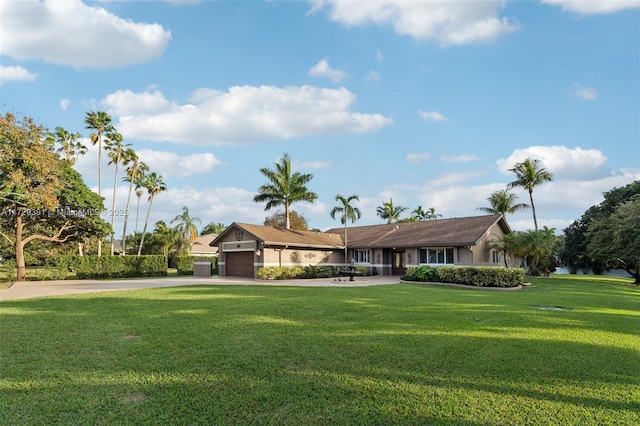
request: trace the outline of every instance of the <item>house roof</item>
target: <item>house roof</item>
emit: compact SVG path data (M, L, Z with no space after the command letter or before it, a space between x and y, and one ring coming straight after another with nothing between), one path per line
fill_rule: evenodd
M209 244L217 246L223 238L235 229L240 229L252 235L256 239L264 243L265 246L282 246L312 248L324 248L331 249L344 248L342 237L338 234L309 231L280 229L272 227L235 222Z
M191 248L191 253L209 253L214 254L218 252L218 246L211 246L210 243L219 235L214 233L210 233L212 234L207 234L198 236L196 242L192 243Z
M502 215L486 215L471 217L433 220L377 225L347 227L347 240L349 248L380 248L415 247L470 246L475 245L481 238L494 224L498 224L505 233L512 232ZM326 231L328 233L339 233L344 234L344 228L334 228Z

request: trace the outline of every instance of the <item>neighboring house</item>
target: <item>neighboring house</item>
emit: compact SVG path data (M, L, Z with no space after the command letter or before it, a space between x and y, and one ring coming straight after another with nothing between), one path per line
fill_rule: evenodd
M198 236L196 241L191 244L191 255L199 257L214 257L218 255L218 247L210 245L210 244L219 234L212 233Z
M347 227L348 259L344 259L344 227L330 229L324 232L285 230L256 225L234 223L209 244L219 247L219 276L233 276L254 277L257 270L265 266L343 265L353 259L356 265L368 267L371 274L400 275L406 273L406 267L424 265L475 265L504 266L503 254L489 248L488 242L510 232L510 228L502 215L482 216L366 226Z

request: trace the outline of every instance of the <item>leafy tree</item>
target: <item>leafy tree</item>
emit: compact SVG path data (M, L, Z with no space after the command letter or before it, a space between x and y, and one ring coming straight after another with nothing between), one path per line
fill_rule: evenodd
M130 144L124 144L122 135L117 132L113 132L106 135L105 149L108 153L109 160L108 165L115 165L114 180L114 187L112 199L111 222L111 248L110 253L113 257L115 249L115 229L116 197L117 187L118 167L123 161L124 155ZM124 242L123 240L123 254L124 252Z
M101 175L102 153L102 144L104 135L115 131L115 129L111 123L111 117L106 112L100 111L95 112L93 111L86 112L85 121L85 129L95 130L96 133L91 133L90 136L91 143L95 146L97 143L98 147L98 195L101 195ZM98 255L101 255L102 240L98 240Z
M123 165L128 166L126 170L126 175L122 180L129 183L129 187L124 220L122 241L123 253L126 253L126 232L128 223L130 202L132 191L134 186L139 186L144 175L149 169L149 168L144 162L140 161L136 152L131 148L127 148L123 154ZM138 202L143 192L140 189L140 195L138 195ZM136 223L137 221L137 213L136 215Z
M386 221L390 224L399 221L400 214L408 209L407 207L397 206L393 206L393 201L391 198L389 202L383 202L382 205L377 207L376 211L378 216Z
M529 274L538 276L541 272L541 265L550 261L556 248L556 238L553 228L549 228L545 226L542 230L532 230L521 232L513 232L505 239L507 251L516 256L524 260Z
M182 211L184 212L180 215L178 215L169 223L172 224L177 221L177 225L175 226L175 230L180 233L183 239L187 241L191 244L197 241L198 232L195 223L201 223L201 220L198 218L192 218L189 213L189 210L187 206L183 206Z
M581 218L576 220L564 230L564 244L559 254L562 263L574 271L579 268L588 269L589 267L593 269L594 273L598 273L604 269L610 256L592 257L599 252L589 252L587 248L589 244L588 230L592 223L603 220L614 213L619 205L629 200L634 196L640 194L640 181L635 181L623 187L613 189L603 193L604 199L600 204L591 207L585 211Z
M538 228L535 207L532 196L534 188L545 182L553 181L553 175L544 168L538 159L527 158L522 162L515 165L510 171L516 175L516 179L507 185L507 190L519 187L527 190L530 198L530 205L532 209L535 229L537 232Z
M87 147L80 141L81 137L80 133L71 133L59 126L55 128L55 132L48 132L46 136L47 145L54 146L58 145L56 152L63 154L63 158L72 165L75 163L80 155L84 155L87 151Z
M606 259L608 265L615 267L621 267L633 277L635 284L640 284L640 195L635 195L628 201L619 204L612 214L592 222L588 229L588 252L594 258Z
M156 222L154 231L151 237L152 243L158 243L153 245L158 245L162 247L162 254L168 259L172 259L178 255L186 255L189 251L190 243L183 232L176 228L177 227L171 228L163 221Z
M529 205L524 203L516 203L518 196L505 189L503 190L495 191L486 199L490 203L490 207L479 207L478 210L491 214L503 214L501 215L511 214L529 207Z
M223 232L227 227L227 226L222 223L218 222L218 223L211 222L205 226L201 231L200 235L215 234L219 234Z
M13 114L8 113L0 118L0 213L0 236L13 247L17 266L16 276L19 281L25 279L25 245L36 240L60 243L79 236L99 232L99 224L106 225L99 220L99 214L102 209L102 198L92 193L69 164L48 150L44 142L45 129L26 116L19 122Z
M313 174L302 174L298 172L292 172L291 165L291 159L286 152L278 163L274 164L275 170L263 168L259 171L268 179L269 183L261 186L258 190L258 194L254 198L254 202L267 202L265 212L275 207L284 206L285 222L285 229L291 229L290 216L290 204L301 201L313 202L319 197L316 193L309 191L306 185L312 178Z
M350 221L354 223L361 218L361 212L358 207L353 207L350 202L359 201L359 197L356 195L351 195L346 198L338 193L334 199L340 204L334 207L333 208L330 213L331 218L335 219L338 214L341 222L344 226L344 245L345 243L344 252L345 250L344 258L346 264L348 259L347 250L347 222Z
M141 184L147 191L149 195L148 200L149 204L144 226L142 233L142 237L138 248L138 255L141 255L142 249L144 242L151 209L154 198L159 194L167 190L167 185L162 181L162 176L155 173L156 172L152 172L145 176Z
M280 229L308 230L308 223L306 218L302 215L298 213L294 210L290 210L289 215L289 221L290 227L286 229L286 224L287 220L285 212L277 212L270 216L266 218L265 217L264 226L268 226Z

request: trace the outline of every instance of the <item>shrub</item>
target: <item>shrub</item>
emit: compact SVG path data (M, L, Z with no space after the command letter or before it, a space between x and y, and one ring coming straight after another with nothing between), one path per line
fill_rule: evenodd
M71 268L76 271L76 276L80 279L97 279L116 278L139 277L154 277L167 275L167 261L165 257L160 255L134 256L106 256L86 255L84 256L75 256L75 258L61 260L66 268Z
M290 267L274 266L272 267L265 267L261 268L257 271L256 275L258 279L271 280L279 280L301 278L304 276L304 269L300 267Z
M524 283L524 269L520 268L479 267L438 267L436 270L439 280L445 282L469 285L485 287L514 287Z
M406 274L401 278L408 281L431 282L435 282L439 281L439 278L435 268L431 267L427 265L416 267L408 267Z

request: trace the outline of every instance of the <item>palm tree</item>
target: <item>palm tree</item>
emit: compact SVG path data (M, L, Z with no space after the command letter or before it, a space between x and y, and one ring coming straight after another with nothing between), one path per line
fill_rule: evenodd
M118 167L123 161L124 154L125 152L131 144L124 144L122 134L115 132L113 132L106 135L105 149L108 153L108 157L110 158L108 165L115 164L114 183L114 189L112 199L111 222L111 255L114 256L115 246L115 232L114 228L115 224L115 210L117 186ZM123 244L122 249L124 253L125 248Z
M181 233L177 229L167 226L164 221L159 221L155 223L155 228L152 237L157 241L159 241L163 248L163 255L168 259L170 255L173 251L181 252L190 244L186 241Z
M122 241L123 250L123 254L126 253L126 233L129 215L129 210L131 194L134 186L139 184L144 175L149 169L149 168L144 162L140 161L136 152L133 149L129 148L123 153L123 165L129 165L126 170L126 175L122 180L129 183L129 188L125 212ZM138 197L138 208L139 206L139 200L143 192L143 191L139 189L135 192ZM136 223L137 221L137 212L136 214ZM137 222L136 224L136 232L137 230Z
M141 239L138 249L138 255L140 257L146 233L148 222L153 201L156 195L167 190L167 185L162 181L162 176L155 173L156 172L152 172L146 175L141 183L141 186L146 189L149 195L148 200L149 204Z
M394 221L398 222L400 214L409 209L406 207L398 206L394 206L391 198L389 202L383 202L381 206L377 207L376 211L378 216L383 219L389 224L393 223Z
M188 241L191 245L192 244L197 241L198 232L195 223L201 223L201 220L198 218L190 218L189 211L187 205L182 207L183 212L181 215L177 215L170 223L178 222L175 228L182 236L184 240Z
M75 164L79 155L84 155L88 148L78 140L81 139L80 133L71 133L59 126L55 128L55 133L48 132L46 136L46 143L52 147L58 146L57 152L64 155L64 159L71 165Z
M336 201L340 202L340 205L336 206L331 210L330 215L333 220L339 213L341 222L344 226L344 251L345 265L347 262L348 257L347 254L347 223L349 220L354 224L361 216L361 212L358 207L353 207L350 203L353 201L359 201L359 197L356 195L351 195L346 198L339 194L337 194L335 198Z
M142 188L141 187L142 177L136 184L137 207L136 212L136 227L135 232L138 232L138 225L139 209L140 199L144 192Z
M98 144L98 195L101 195L101 170L102 142L104 134L114 132L115 129L111 123L111 117L106 112L100 111L95 112L93 111L86 112L85 123L85 128L94 130L97 132L90 134L90 139L93 145ZM101 256L102 246L102 238L98 238L98 256Z
M258 193L254 198L254 202L267 202L265 211L269 210L274 207L284 206L285 210L285 229L290 229L289 207L293 202L303 201L312 202L319 198L317 194L308 190L306 185L312 178L313 174L301 174L298 172L292 173L291 166L291 159L286 152L277 164L275 162L275 170L264 168L260 169L261 173L266 176L270 183L263 185L258 189Z
M501 215L511 214L529 207L529 204L521 203L515 204L515 201L519 198L514 194L505 189L503 189L492 193L487 199L491 206L492 207L480 207L476 209L491 214L503 214Z
M537 232L538 228L534 202L532 195L534 187L548 181L548 182L553 181L553 175L543 167L538 159L528 158L521 163L517 163L512 169L508 169L515 174L517 179L507 185L507 190L519 187L526 189L529 193L534 222L535 229Z

